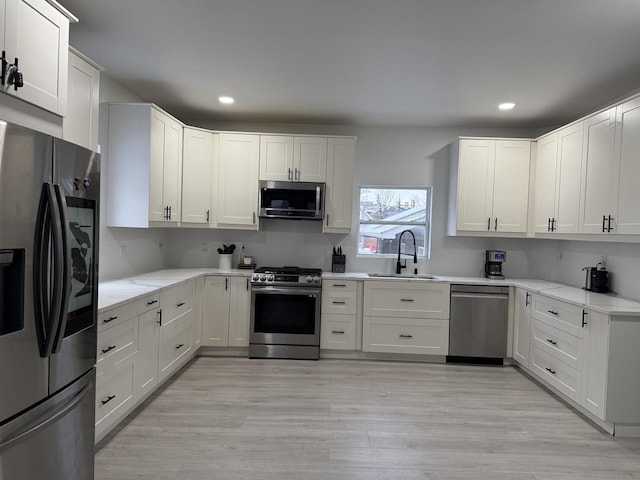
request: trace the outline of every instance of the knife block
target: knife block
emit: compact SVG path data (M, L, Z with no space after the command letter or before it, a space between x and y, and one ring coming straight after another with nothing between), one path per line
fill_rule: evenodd
M346 255L332 255L332 272L335 273L345 273L346 261Z

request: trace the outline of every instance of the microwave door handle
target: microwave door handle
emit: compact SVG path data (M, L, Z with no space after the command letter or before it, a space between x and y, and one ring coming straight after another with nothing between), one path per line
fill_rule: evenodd
M321 188L320 186L316 186L316 210L315 214L316 218L320 218L321 214L321 200L322 202Z
M71 274L69 249L68 247L67 222L65 208L66 202L57 183L54 187L57 207L58 209L57 221L59 224L56 228L57 233L60 237L62 256L61 266L59 266L61 282L61 289L62 298L57 311L58 318L57 322L59 326L55 337L54 344L53 353L58 353L61 349L68 318L68 309L70 290L70 282Z

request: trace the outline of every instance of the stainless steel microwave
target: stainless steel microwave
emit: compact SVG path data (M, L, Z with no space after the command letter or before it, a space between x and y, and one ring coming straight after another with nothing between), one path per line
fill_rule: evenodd
M276 218L322 220L324 216L324 205L325 183L268 181L260 181L259 188L260 207L259 216L263 218Z

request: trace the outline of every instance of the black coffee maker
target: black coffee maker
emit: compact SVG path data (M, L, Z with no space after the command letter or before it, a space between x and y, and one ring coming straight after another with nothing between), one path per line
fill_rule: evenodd
M485 255L485 277L491 279L503 279L505 278L502 272L502 266L506 258L506 251L486 250Z
M602 263L598 263L595 267L584 267L583 270L586 271L585 284L584 290L600 293L605 293L609 292L608 281L608 272Z

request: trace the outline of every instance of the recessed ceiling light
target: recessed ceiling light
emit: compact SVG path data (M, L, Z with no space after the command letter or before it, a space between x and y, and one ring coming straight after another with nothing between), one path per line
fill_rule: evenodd
M498 105L498 107L499 109L504 111L508 110L512 110L515 106L515 103L510 102L506 102Z
M235 101L232 97L228 96L220 96L218 99L220 103L227 105L233 104Z

